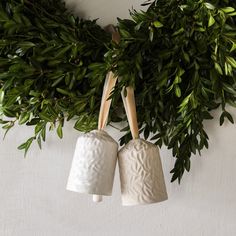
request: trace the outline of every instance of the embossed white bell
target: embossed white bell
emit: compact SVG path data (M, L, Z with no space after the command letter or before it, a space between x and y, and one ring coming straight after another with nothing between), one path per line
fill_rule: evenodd
M124 205L137 205L154 203L163 201L168 198L165 184L161 161L159 153L159 150L157 146L149 142L139 138L138 128L134 96L134 92L132 87L127 87L126 90L127 94L125 98L123 91L122 96L130 127L133 139L120 150L118 154L118 160L120 176L121 191L122 203Z
M67 188L69 190L81 193L84 193L100 195L111 195L112 191L114 175L116 165L117 157L118 145L116 141L111 138L104 130L95 130L88 133L82 135L78 138L75 151L71 169L68 181Z
M133 205L154 203L166 200L168 198L165 185L161 162L158 148L157 146L149 142L142 139L133 139L119 151L118 163L119 163L120 176L122 199L122 205Z
M110 93L115 85L117 79L112 72L108 73L105 81L101 105L98 124L98 130L94 130L88 133L83 134L78 138L67 185L67 189L75 192L93 194L93 199L96 203L102 200L102 195L111 195L112 193L113 182L116 164L117 160L118 144L108 133L103 130L106 125L108 115L111 102L111 99L108 100Z

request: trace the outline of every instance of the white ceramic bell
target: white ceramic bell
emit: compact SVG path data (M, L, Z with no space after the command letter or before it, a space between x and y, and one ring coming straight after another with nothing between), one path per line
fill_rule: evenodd
M78 138L75 151L70 173L67 185L67 190L75 191L75 192L92 194L101 195L111 195L112 191L114 175L116 165L117 157L118 145L116 141L109 135L103 130L95 130L88 133L82 135Z
M168 198L167 195L162 168L158 147L151 143L142 139L133 139L119 151L118 158L120 177L121 188L122 204L125 205L132 205L147 204L154 203L166 200Z
M111 99L108 99L112 90L115 85L117 79L111 71L107 75L104 86L100 110L98 125L98 130L94 130L88 133L82 135L78 138L67 185L67 189L75 192L93 194L93 199L96 203L102 201L102 195L111 195L116 164L117 160L118 146L117 142L106 132L103 130L106 125L107 119L109 113L109 109L111 104Z
M138 205L154 203L163 201L168 198L165 184L161 161L159 153L159 150L157 146L149 142L139 138L139 131L138 127L135 103L134 92L133 87L126 87L126 96L124 96L124 89L122 95L123 101L128 119L131 132L133 139L120 150L118 154L118 160L120 176L121 192L122 204L127 206L130 205Z

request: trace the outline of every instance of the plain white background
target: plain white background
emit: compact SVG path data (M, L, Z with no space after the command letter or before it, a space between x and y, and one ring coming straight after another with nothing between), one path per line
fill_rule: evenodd
M79 133L73 129L73 122L66 124L63 140L59 140L55 134L49 134L41 152L35 144L30 150L27 158L23 159L23 153L17 150L17 146L33 133L32 128L17 127L9 133L5 141L0 141L0 236L119 236L157 236L236 236L236 130L235 126L227 122L220 128L219 123L219 112L214 112L215 120L206 122L205 125L210 138L210 150L204 150L201 157L197 156L192 157L192 164L191 173L185 175L181 185L170 183L171 176L169 172L174 163L171 152L162 147L161 154L165 177L169 196L169 200L162 203L145 206L129 207L121 207L119 181L118 172L116 175L112 197L106 197L102 203L98 204L93 203L90 196L73 193L65 190L76 141ZM85 0L68 0L69 5L77 12L83 13L84 17L93 18L100 17L102 25L115 22L116 16L128 17L128 8L136 7L143 1ZM110 133L117 141L121 135L116 129L108 127ZM4 133L0 130L0 138L2 139ZM236 110L231 109L236 119Z

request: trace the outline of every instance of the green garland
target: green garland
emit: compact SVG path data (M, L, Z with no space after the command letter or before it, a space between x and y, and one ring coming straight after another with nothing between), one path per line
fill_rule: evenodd
M147 1L144 5L149 5L147 11L131 11L132 20L120 19L117 28L121 36L121 41L119 45L111 42L110 36L93 21L86 21L76 18L70 13L66 11L64 4L60 1L53 0L47 1L13 0L0 3L0 99L1 113L5 116L13 119L1 120L3 127L7 131L17 123L35 126L35 134L19 147L27 152L33 140L37 140L41 148L41 140L45 140L46 128L48 124L50 129L56 127L58 135L62 139L62 128L65 120L76 119L75 128L84 131L89 131L97 126L97 118L105 75L110 69L121 78L112 94L113 102L110 121L117 122L127 119L119 111L120 103L120 91L123 86L133 85L135 89L140 132L147 139L151 134L153 142L161 147L163 143L171 150L176 160L172 173L172 181L176 180L180 181L185 170L190 171L190 159L191 155L201 151L204 147L208 148L208 137L204 129L203 123L204 119L212 119L210 111L219 107L223 110L219 122L221 126L227 117L233 124L233 119L226 109L227 104L236 106L236 3L232 0L217 1L191 0L169 0ZM123 131L127 132L121 139L121 144L128 142L131 137L128 126Z
M56 0L33 1L25 0L23 1L18 0L4 1L0 4L0 62L1 112L7 117L15 118L9 121L2 121L7 132L17 120L20 125L24 124L35 126L35 134L19 147L19 149L24 149L26 153L34 139L38 141L39 146L41 147L41 140L45 141L46 129L47 124L50 124L50 129L57 128L57 132L60 138L63 136L62 129L65 119L70 120L77 115L77 121L74 128L81 130L88 130L93 129L96 125L103 80L103 76L95 80L89 79L89 67L92 63L103 61L103 56L106 50L105 43L110 43L110 35L100 28L95 21L84 21L74 17L71 13L67 12L63 3Z

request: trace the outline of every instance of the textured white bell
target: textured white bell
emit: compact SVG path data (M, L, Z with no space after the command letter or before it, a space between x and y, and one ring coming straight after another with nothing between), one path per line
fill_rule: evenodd
M159 153L159 150L157 146L149 142L139 138L139 133L136 110L135 102L134 89L130 86L123 89L122 93L122 97L130 128L133 139L120 150L118 154L118 159L120 176L121 192L122 204L127 206L136 205L155 203L163 201L168 198L165 184L161 161ZM125 89L126 91L126 97L125 94Z
M119 151L118 158L120 177L121 189L122 205L134 205L147 204L159 202L166 200L168 198L165 185L164 178L160 156L158 147L149 142L139 138L132 140Z
M88 133L82 135L78 138L72 164L70 173L67 185L67 190L75 191L75 192L92 194L101 195L111 195L112 193L113 181L117 158L118 145L116 141L109 135L103 130L95 130Z

